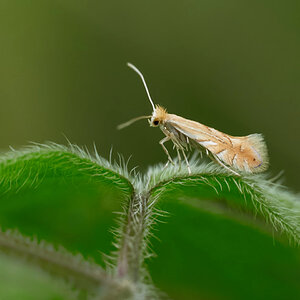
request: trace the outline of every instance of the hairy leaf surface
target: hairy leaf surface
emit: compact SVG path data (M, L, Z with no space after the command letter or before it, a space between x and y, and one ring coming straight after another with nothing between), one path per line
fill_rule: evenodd
M192 175L188 174L186 168L178 164L165 168L161 165L149 169L145 175L130 175L124 163L122 167L100 158L97 153L93 156L73 145L66 147L53 144L33 146L21 151L13 151L0 157L0 225L3 230L0 234L0 261L3 265L3 269L12 274L21 265L44 274L41 279L45 278L45 298L40 298L32 291L33 299L45 299L54 292L48 289L48 274L52 275L54 281L67 278L83 300L92 295L102 299L160 299L166 295L172 299L299 299L300 253L298 246L300 239L300 206L299 197L292 194L264 175L246 176L235 176L211 164L200 164L195 158L191 160ZM68 299L76 294L65 292L70 288L62 283L57 290L57 299ZM33 274L27 278L28 286L39 283ZM82 254L78 261L65 251ZM6 299L17 299L17 294L12 294ZM0 294L10 295L3 287ZM10 255L6 263L3 253ZM11 229L19 231L16 236ZM24 276L21 271L16 278ZM93 259L97 265L87 261Z

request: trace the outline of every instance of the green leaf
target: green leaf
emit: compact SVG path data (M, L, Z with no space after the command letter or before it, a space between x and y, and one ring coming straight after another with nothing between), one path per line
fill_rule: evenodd
M261 175L235 176L211 164L200 165L195 161L191 161L192 175L188 174L185 167L175 166L150 168L147 174L130 176L124 164L120 167L101 158L96 154L94 158L76 146L65 147L53 144L37 145L22 151L13 151L0 158L0 225L6 233L0 233L0 250L17 259L23 257L29 266L45 270L56 278L68 278L80 293L95 295L100 299L159 299L164 292L173 299L275 299L298 299L300 295L298 280L300 273L299 249L300 233L300 206L299 198L286 191L280 185ZM79 262L65 251L83 254ZM8 229L17 229L21 236L9 233ZM98 265L85 261L92 258ZM45 246L44 240L53 246ZM59 245L63 246L66 250L59 249Z
M209 168L196 171L194 176L177 176L164 182L159 183L152 188L151 193L155 208L161 215L165 212L164 217L158 217L162 222L155 222L155 235L157 239L151 239L152 247L157 256L148 262L149 270L156 285L174 299L298 299L300 294L300 287L297 279L300 275L299 248L291 246L299 243L300 215L299 199L283 190L278 186L260 176L237 177Z
M115 249L113 245L114 237L111 230L117 226L115 212L123 212L122 205L127 203L133 191L132 185L125 177L116 173L107 161L99 158L93 159L81 150L75 146L69 149L57 145L51 144L47 146L34 146L22 151L12 151L0 160L0 212L1 226L3 230L10 228L16 229L27 236L35 236L39 240L45 240L55 245L61 245L71 252L79 252L86 257L92 257L98 263L104 266L105 262L102 253L108 254Z

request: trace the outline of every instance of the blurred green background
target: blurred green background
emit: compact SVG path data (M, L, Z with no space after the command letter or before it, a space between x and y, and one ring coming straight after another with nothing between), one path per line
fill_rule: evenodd
M200 1L154 1L36 0L1 0L0 5L0 97L1 101L0 120L0 147L4 152L10 145L17 148L31 141L38 142L52 141L66 144L65 134L71 142L91 148L94 141L101 156L108 157L111 146L127 158L132 155L130 167L138 165L142 171L150 164L167 160L158 142L163 136L159 130L150 128L145 120L121 131L116 131L116 125L133 117L151 113L151 108L139 78L126 65L127 60L135 64L144 72L154 101L164 106L171 112L200 122L232 135L245 135L258 132L265 135L269 150L272 175L284 170L285 184L299 191L297 171L300 165L299 150L300 114L300 32L300 1L261 0L257 1L220 0Z

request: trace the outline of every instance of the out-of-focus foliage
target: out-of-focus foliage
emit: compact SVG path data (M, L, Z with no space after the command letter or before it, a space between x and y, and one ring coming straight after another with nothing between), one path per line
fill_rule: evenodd
M100 151L106 158L112 146L126 157L133 155L135 164L144 169L148 166L164 160L165 156L157 142L163 136L158 130L150 129L146 120L121 132L115 131L116 125L133 117L150 113L151 109L140 81L125 65L128 60L137 65L144 73L155 101L164 106L171 112L198 121L232 135L245 135L256 132L264 134L270 153L271 171L275 174L284 169L287 184L297 190L299 186L298 171L300 164L299 152L300 70L300 33L299 0L262 0L258 1L228 0L145 1L135 0L122 1L84 0L5 0L0 2L0 97L1 101L0 120L1 135L0 148L6 151L9 145L18 147L30 141L41 142L49 140L65 144L63 133L74 143L91 146L94 140Z
M23 261L1 254L0 257L0 299L13 300L19 299L26 300L38 299L45 300L70 300L76 297L77 293L71 290L70 286L66 285L63 281L53 278L49 275L38 268L34 267Z

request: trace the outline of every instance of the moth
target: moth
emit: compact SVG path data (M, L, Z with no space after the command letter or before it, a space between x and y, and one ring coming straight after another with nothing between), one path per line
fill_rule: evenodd
M169 114L166 109L159 105L154 105L145 80L141 72L131 63L126 64L137 73L141 79L145 88L149 100L153 109L152 115L142 116L132 119L127 122L120 125L116 128L122 129L141 119L147 118L151 127L159 127L165 136L159 143L162 147L168 158L166 166L170 163L175 164L164 144L168 141L172 141L175 149L176 147L179 163L182 160L181 155L182 154L188 169L189 174L191 174L191 169L185 152L191 150L196 149L207 154L212 160L239 177L242 172L249 173L256 173L264 171L268 168L268 160L267 147L261 134L252 134L245 136L237 137L229 135L215 129L194 121L183 118L174 114Z

